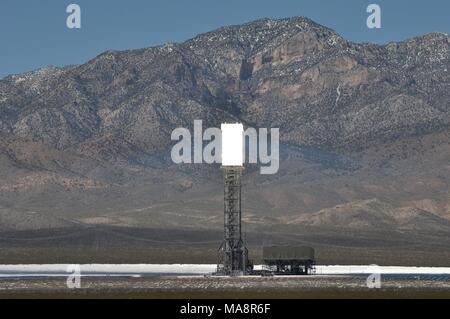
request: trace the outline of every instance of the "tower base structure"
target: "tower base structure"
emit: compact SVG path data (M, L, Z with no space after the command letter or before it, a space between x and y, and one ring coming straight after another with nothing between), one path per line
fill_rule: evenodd
M237 276L246 275L252 272L253 268L253 264L248 260L248 251L242 238L242 231L241 224L242 220L241 209L241 181L243 166L228 166L223 167L224 177L224 239L219 249L219 257L216 275Z

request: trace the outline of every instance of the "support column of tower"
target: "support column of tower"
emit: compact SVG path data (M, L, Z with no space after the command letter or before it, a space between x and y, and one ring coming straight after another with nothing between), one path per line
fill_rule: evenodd
M241 182L244 160L244 132L242 123L224 123L221 125L222 137L222 166L224 177L224 238L222 244L219 249L219 257L217 269L217 274L221 275L234 276L249 274L253 268L248 259L248 252L242 239L241 219Z
M219 260L217 270L218 274L233 276L247 274L251 268L248 258L248 251L243 242L241 224L242 219L241 210L241 179L243 168L242 166L223 166L224 180L224 239L219 252Z

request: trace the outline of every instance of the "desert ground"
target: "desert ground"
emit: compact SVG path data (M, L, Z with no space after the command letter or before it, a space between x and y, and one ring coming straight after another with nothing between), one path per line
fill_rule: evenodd
M67 289L65 278L8 279L0 281L0 298L146 298L156 298L160 299L177 298L228 298L232 299L253 298L450 298L450 278L445 276L405 277L382 277L382 284L380 289L369 289L366 284L366 276L321 276L317 275L305 277L298 276L272 277L261 277L257 276L233 278L202 276L160 276L136 278L81 278L81 289Z

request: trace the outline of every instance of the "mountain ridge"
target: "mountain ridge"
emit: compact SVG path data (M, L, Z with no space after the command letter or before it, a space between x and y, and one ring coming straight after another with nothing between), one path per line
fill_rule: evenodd
M263 19L241 25L223 27L179 43L134 50L104 52L84 64L59 68L51 67L17 75L10 75L0 80L0 219L4 230L42 229L56 227L70 227L71 222L91 228L99 223L129 227L202 229L221 226L221 174L218 166L176 165L170 162L171 131L180 126L191 129L195 119L203 120L204 127L219 127L223 121L240 121L249 127L280 127L281 149L280 172L273 176L260 176L254 166L247 166L244 178L244 211L246 227L255 232L271 233L270 227L296 233L301 227L320 228L335 227L335 236L342 236L341 229L364 232L372 230L394 237L402 233L415 245L414 233L420 232L430 236L430 242L437 240L434 231L446 235L450 232L450 197L448 189L450 182L450 38L447 34L435 33L381 45L349 42L332 30L303 17L278 20Z
M265 93L271 88L279 91L268 97L280 99L282 104L295 102L296 98L308 98L308 81L317 81L323 65L325 69L335 68L335 72L345 72L346 78L323 78L321 85L325 87L325 95L333 95L339 91L343 93L320 102L336 106L348 94L345 90L347 85L351 89L368 81L380 81L380 75L372 70L370 59L362 64L357 50L383 49L388 53L398 51L398 45L414 43L439 39L447 44L445 52L434 52L434 56L428 55L428 63L439 62L443 54L448 56L448 36L433 34L418 37L402 42L383 45L367 45L348 42L331 30L301 17L278 20L259 20L239 26L224 27L198 36L181 43L127 51L106 51L83 65L59 69L52 68L29 73L25 77L13 76L15 84L31 81L28 87L20 88L33 97L39 96L41 90L51 90L41 84L52 78L53 82L65 81L71 96L66 97L66 102L73 103L83 110L75 110L69 105L61 105L62 112L39 112L30 118L24 119L27 112L12 109L9 113L19 112L17 121L9 123L0 123L3 130L24 137L38 138L37 134L30 134L29 122L38 119L57 121L62 134L45 137L40 131L39 138L60 148L81 142L96 134L101 134L102 124L113 120L124 121L114 110L124 97L116 93L116 99L98 96L103 86L112 87L104 93L121 91L138 99L145 99L149 93L141 97L138 92L141 87L133 88L134 78L143 74L136 74L139 63L130 64L138 61L146 67L157 66L143 84L161 92L160 100L170 100L179 95L176 102L183 100L200 115L219 107L218 112L210 115L217 117L237 116L251 124L262 124L271 123L289 125L286 120L296 114L296 109L288 112L285 120L280 111L276 118L264 110L259 110L261 102L251 96L256 94L266 98ZM287 137L297 144L326 144L332 136L323 132L324 128L319 126L305 132L297 132L297 136ZM152 110L140 110L150 119L155 117L160 120L183 121L185 114L178 118L170 106L159 109L152 105ZM283 71L303 74L299 85L286 83L284 91L271 81L272 76L264 76L264 72L272 72L279 83L293 81L283 76ZM128 140L150 149L157 146L154 141L145 141L143 136L131 136ZM83 74L95 71L95 67L103 71L103 79L96 79L94 73L84 79ZM398 80L397 72L392 72L391 79L381 79L383 86ZM181 93L173 85L179 80L187 86ZM49 103L64 103L64 92L59 92L58 100ZM316 51L325 56L308 61L310 55L316 56ZM225 50L210 50L209 45L221 47L225 44ZM0 90L3 104L8 101L4 90ZM262 74L253 83L248 77ZM448 125L448 114L444 114L443 125ZM261 47L252 48L253 42L262 42ZM210 62L200 61L215 58L214 67ZM418 99L415 103L426 104L427 100ZM410 95L403 90L402 94L411 101ZM97 105L97 109L90 110L89 105ZM299 65L300 69L292 69L292 64ZM108 70L109 64L118 70ZM386 63L383 56L378 63ZM430 105L428 112L436 112ZM350 144L344 137L342 144ZM226 82L225 86L213 82ZM13 101L17 105L26 101ZM113 76L118 83L111 83ZM388 72L382 66L380 72ZM163 73L171 74L168 79ZM369 102L371 96L364 96ZM323 111L334 113L333 109ZM254 51L243 52L249 48ZM303 83L305 90L299 88ZM391 63L398 64L393 58ZM159 97L149 96L153 100ZM413 92L420 97L420 92ZM395 100L389 104L396 104ZM301 59L296 61L290 58Z

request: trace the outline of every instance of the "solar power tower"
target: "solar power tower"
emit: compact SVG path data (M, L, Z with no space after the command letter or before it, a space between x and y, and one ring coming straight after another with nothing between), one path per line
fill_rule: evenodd
M217 273L221 275L236 276L248 274L252 270L252 266L248 259L248 251L242 239L242 230L241 223L242 219L241 204L241 177L242 177L244 154L244 133L242 124L221 124L222 138L222 166L224 178L224 239L222 244L219 249L219 259L217 269Z

